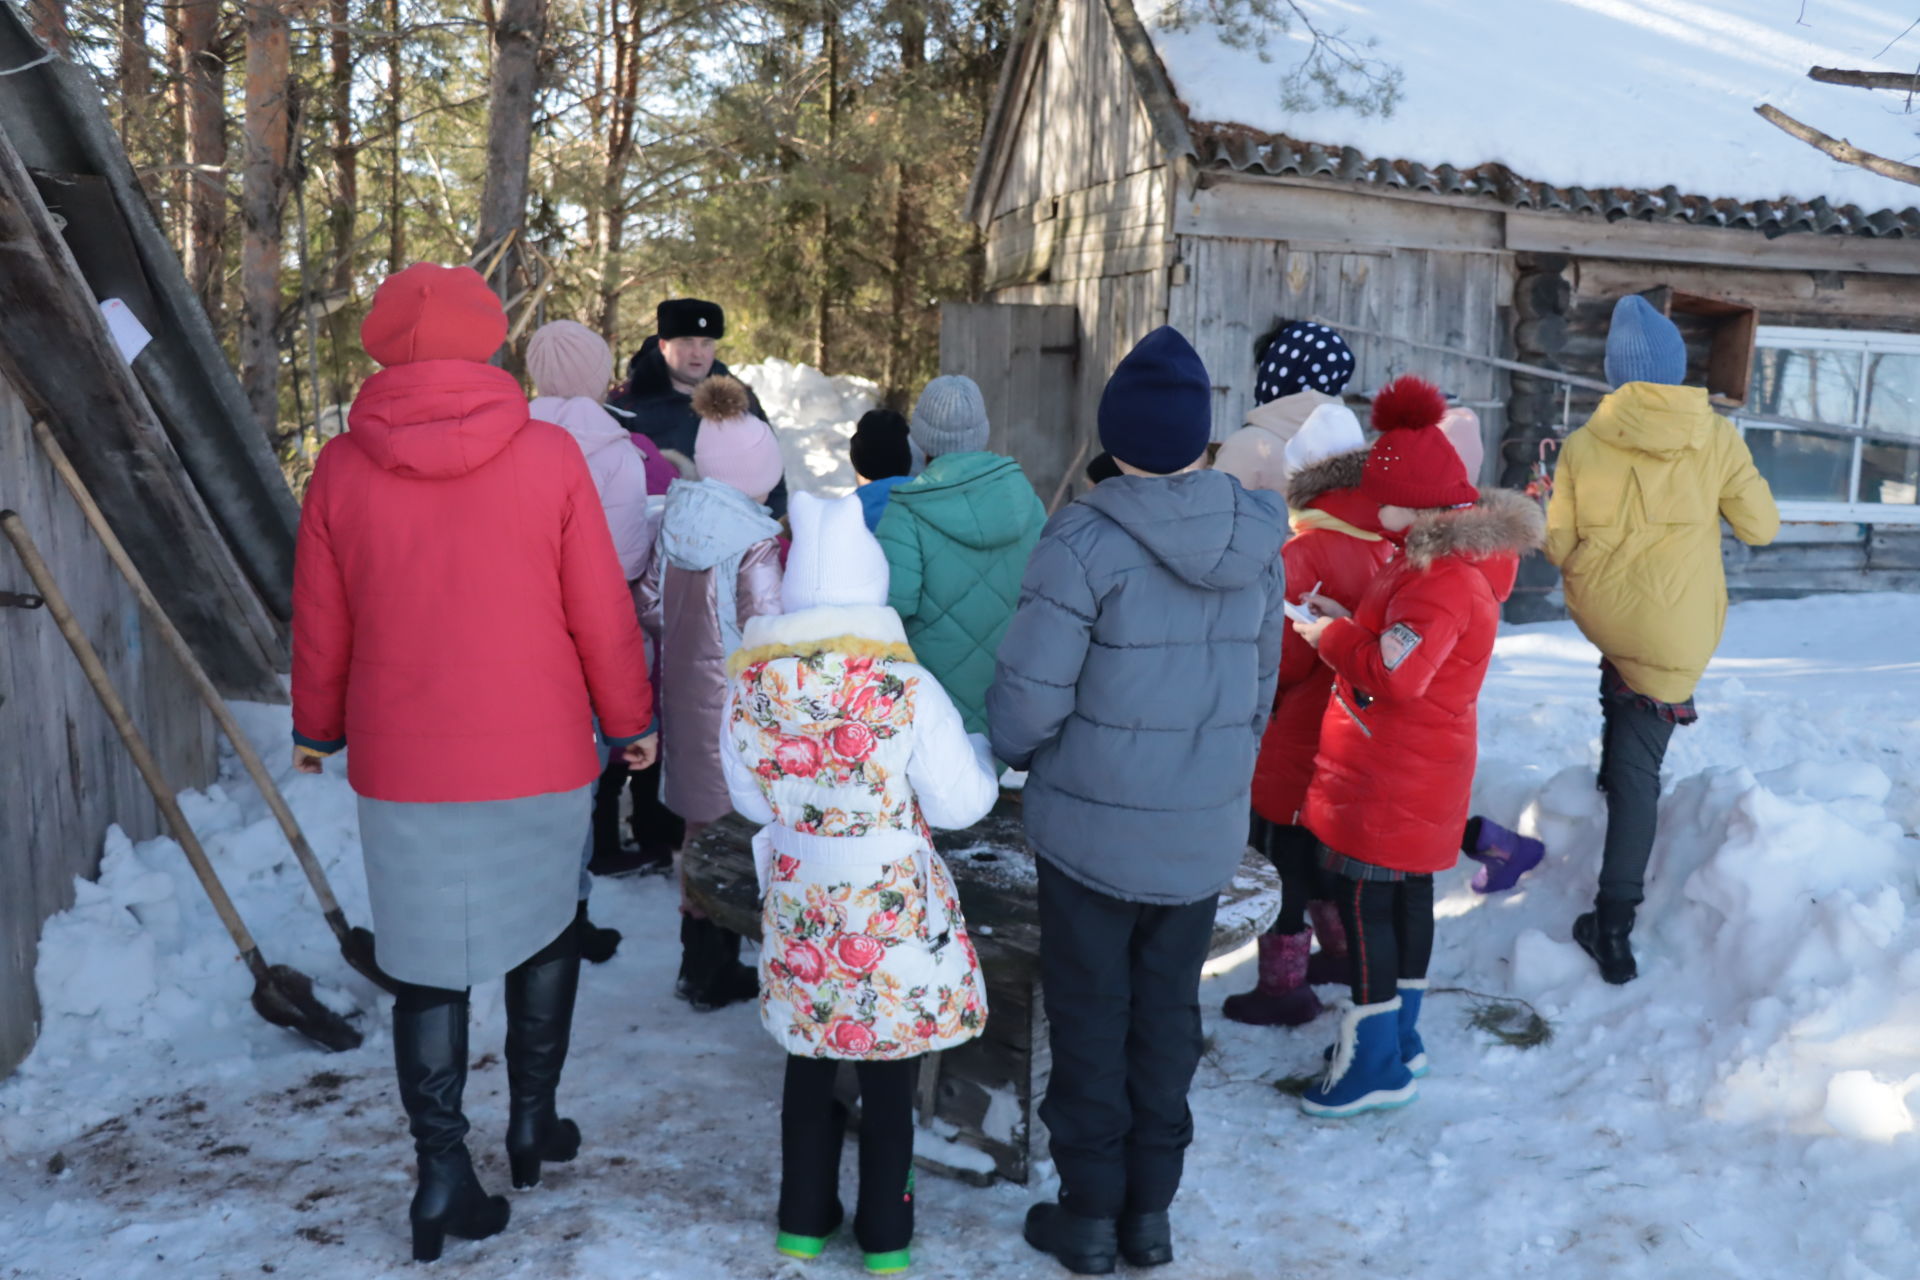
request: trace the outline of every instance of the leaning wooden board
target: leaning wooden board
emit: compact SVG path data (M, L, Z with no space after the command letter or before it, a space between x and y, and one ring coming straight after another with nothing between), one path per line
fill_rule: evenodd
M1025 1183L1034 1159L1045 1157L1046 1139L1036 1107L1044 1092L1050 1064L1039 980L1039 928L1035 901L1033 855L1022 830L1018 797L1008 794L985 820L964 831L936 833L935 842L953 873L986 981L990 1015L982 1037L929 1061L922 1078L922 1123L933 1131L919 1142L919 1163L931 1169L981 1183L1000 1177ZM736 815L710 826L697 843L687 865L688 891L697 905L725 927L757 940L761 932L760 904L749 843L757 827ZM1279 883L1267 860L1250 850L1232 886L1222 895L1210 954L1217 957L1244 945L1270 924L1279 907Z

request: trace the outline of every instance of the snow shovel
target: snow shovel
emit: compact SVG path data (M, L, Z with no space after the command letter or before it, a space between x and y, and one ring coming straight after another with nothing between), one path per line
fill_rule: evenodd
M267 1022L295 1031L335 1053L356 1048L362 1043L362 1034L341 1016L318 1001L309 977L285 965L268 966L212 867L205 852L102 663L17 513L0 510L0 527L16 551L151 792L168 825L255 980L251 1004Z
M349 926L316 855L271 774L185 640L167 616L44 420L33 424L36 438L102 543L112 561L131 588L167 646L227 738L277 820L302 869L349 966L392 994L399 994L399 983L380 969L375 959L374 936L367 928Z

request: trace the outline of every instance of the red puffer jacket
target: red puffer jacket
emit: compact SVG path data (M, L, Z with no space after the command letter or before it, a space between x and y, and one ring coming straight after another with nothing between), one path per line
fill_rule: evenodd
M649 729L654 714L641 633L603 511L579 444L557 425L529 419L525 395L512 375L480 362L498 345L506 323L482 314L481 334L466 346L443 333L489 305L443 267L412 295L393 298L389 287L424 268L414 267L383 284L363 334L371 354L390 366L365 382L349 414L350 431L325 445L308 487L298 539L294 591L293 703L296 741L323 751L350 745L349 778L359 795L396 802L490 801L573 790L591 783L601 770L592 727L596 709L609 739L630 741Z
M1322 635L1318 654L1337 674L1302 821L1325 845L1350 858L1410 873L1432 873L1454 865L1466 821L1477 754L1476 702L1493 650L1501 603L1512 592L1520 554L1541 544L1545 524L1539 506L1515 491L1487 490L1472 509L1424 514L1406 534L1404 555L1394 558L1369 587L1352 619L1333 622Z
M1351 610L1356 609L1366 589L1397 548L1380 535L1377 504L1369 503L1356 492L1367 451L1363 449L1335 456L1301 470L1288 483L1287 494L1294 534L1282 547L1289 596L1297 600L1320 583L1319 592ZM1267 822L1296 824L1314 769L1322 722L1335 677L1310 645L1289 627L1283 643L1276 706L1263 735L1252 785L1253 807Z

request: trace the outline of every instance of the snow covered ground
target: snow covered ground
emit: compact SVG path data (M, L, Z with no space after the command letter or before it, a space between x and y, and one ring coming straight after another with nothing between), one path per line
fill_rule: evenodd
M1206 981L1211 1048L1195 1086L1197 1139L1175 1221L1182 1261L1163 1275L1209 1280L1370 1275L1459 1280L1530 1276L1906 1279L1920 1241L1910 1182L1920 1145L1905 1094L1920 1080L1920 656L1920 597L1864 596L1738 606L1701 695L1702 723L1676 733L1636 984L1610 989L1565 939L1590 890L1600 835L1593 653L1565 623L1516 628L1503 637L1483 705L1481 810L1546 837L1550 859L1507 897L1477 900L1463 870L1444 878L1434 984L1525 998L1553 1024L1551 1043L1523 1051L1466 1025L1472 997L1437 991L1425 1022L1435 1070L1413 1108L1344 1124L1307 1121L1272 1085L1317 1063L1333 1017L1299 1033L1242 1028L1217 1018L1220 999L1248 983L1250 965ZM326 1056L253 1017L244 980L173 846L110 840L101 881L44 931L40 979L47 1023L38 1049L0 1092L0 1276L47 1278L403 1276L410 1151L392 1086L384 1003L342 964L258 797L232 780L192 800L191 812L271 958L309 971L366 1014L363 1050ZM599 885L594 915L629 935L617 959L587 973L564 1101L588 1135L581 1159L514 1200L513 1226L493 1242L453 1245L441 1271L471 1278L829 1277L859 1274L850 1246L807 1268L772 1255L780 1055L748 1008L698 1016L670 998L676 924L666 886L646 880ZM1030 1189L923 1179L916 1273L924 1278L1064 1275L1018 1241ZM366 920L350 794L337 771L285 781L355 920ZM469 1107L483 1179L504 1191L502 1017L497 989L478 991ZM285 711L248 708L249 723L280 757Z
M734 370L735 374L753 388L767 411L781 443L790 487L828 497L842 496L854 490L856 479L848 454L848 442L860 417L878 404L879 386L869 379L848 375L831 376L806 364L794 364L775 358Z

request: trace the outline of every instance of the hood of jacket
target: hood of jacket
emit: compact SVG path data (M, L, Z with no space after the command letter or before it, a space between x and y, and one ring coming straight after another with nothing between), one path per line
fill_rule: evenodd
M1297 434L1314 410L1324 405L1340 403L1340 398L1309 388L1293 394L1278 398L1250 410L1245 417L1245 425L1263 430L1277 437L1282 446Z
M1195 586L1215 590L1237 589L1256 582L1278 555L1287 531L1285 512L1277 494L1243 488L1232 476L1216 471L1198 471L1169 478L1122 476L1104 482L1079 500L1120 526L1177 577Z
M585 454L591 455L616 444L630 446L634 437L607 412L598 401L589 397L565 398L545 396L536 398L528 405L531 418L559 425L575 438Z
M1427 569L1445 557L1458 557L1475 566L1487 579L1497 600L1504 601L1513 591L1520 556L1545 544L1545 516L1536 501L1517 491L1486 488L1473 506L1459 510L1431 512L1421 515L1406 533L1404 544L1409 563L1416 569Z
M1364 498L1358 490L1368 452L1365 447L1332 456L1298 470L1289 480L1286 494L1291 524L1297 531L1309 528L1331 528L1370 540L1380 539L1379 505Z
M1044 521L1044 513L1033 501L1033 488L1014 459L986 451L944 455L931 461L919 477L893 488L889 502L903 505L947 539L973 549L994 551L1030 538Z
M501 368L466 360L429 360L386 368L365 380L348 413L349 437L375 464L400 476L422 479L450 479L468 474L499 455L529 420L528 406L518 380Z
M1589 432L1611 446L1664 458L1703 448L1711 439L1716 418L1704 388L1638 382L1628 383L1603 398L1586 425Z
M628 362L625 393L640 399L672 394L689 399L689 393L682 390L673 383L670 370L661 351L658 335L647 337ZM730 369L722 362L715 360L708 373L709 377L731 376Z
M732 487L716 480L682 480L675 481L667 492L659 543L674 565L694 572L710 569L740 555L755 544L779 535L781 528L764 507Z

